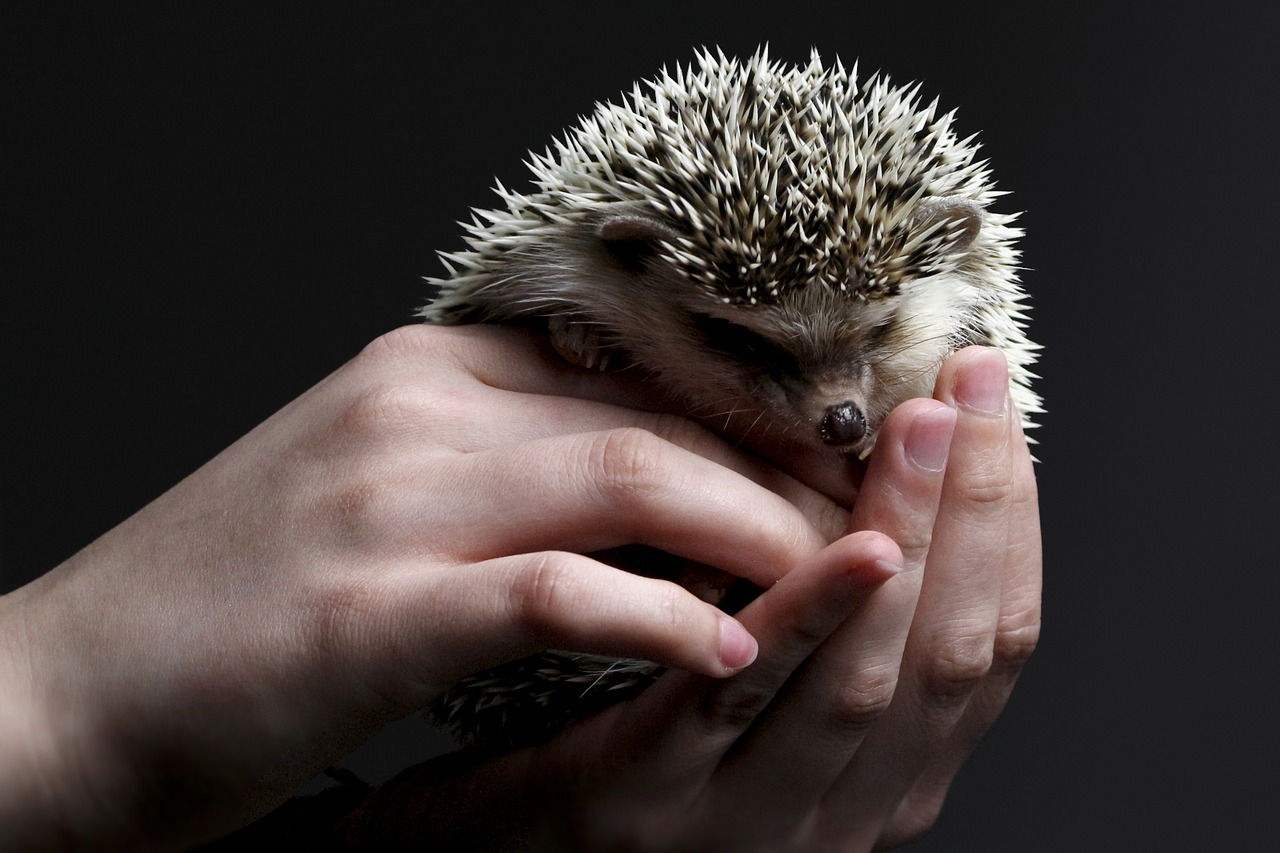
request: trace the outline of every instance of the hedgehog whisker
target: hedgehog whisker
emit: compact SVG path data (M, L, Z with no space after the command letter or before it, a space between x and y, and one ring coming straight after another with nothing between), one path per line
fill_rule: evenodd
M878 352L879 357L869 362L874 366L878 366L891 359L895 358L912 349L943 340L949 339L951 335L943 333L925 338L921 338L906 342L894 349Z
M764 410L760 410L757 416L744 432L739 442L740 445L750 434L765 416ZM766 424L764 432L767 434L770 422L766 421Z
M579 700L584 697L604 679L609 675L629 664L630 662L624 659L618 659L610 662L609 666L600 672L597 676L582 692L579 696Z
M734 416L744 411L739 400L733 397L727 397L704 405L691 407L686 411L689 417L711 420L725 418L727 425ZM726 404L730 407L726 409L718 409Z

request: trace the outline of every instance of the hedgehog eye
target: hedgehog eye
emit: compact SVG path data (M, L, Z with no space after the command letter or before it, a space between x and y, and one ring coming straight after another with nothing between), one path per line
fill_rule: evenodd
M888 334L894 323L894 317L889 317L882 320L868 330L865 334L863 340L865 345L869 346L878 344L882 342Z
M693 314L694 325L708 347L744 363L758 367L770 375L779 376L801 376L799 362L793 354L758 333L739 324L721 318L703 314Z

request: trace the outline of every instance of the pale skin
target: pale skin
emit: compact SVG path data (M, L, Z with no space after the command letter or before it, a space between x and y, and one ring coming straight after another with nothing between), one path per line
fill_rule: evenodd
M677 415L648 413L658 401L628 377L596 375L563 363L534 336L496 328L409 327L387 335L173 489L40 580L0 600L0 823L18 843L36 847L171 848L218 836L266 812L382 725L423 706L459 676L548 647L657 660L673 669L643 695L573 727L547 745L480 762L449 758L421 764L381 788L337 829L360 841L421 837L468 849L863 850L903 843L932 825L953 774L1001 710L1039 632L1040 542L1034 478L999 352L970 347L945 364L933 400L909 400L886 421L853 511ZM733 619L668 581L633 576L587 555L627 543L644 543L750 578L767 591Z

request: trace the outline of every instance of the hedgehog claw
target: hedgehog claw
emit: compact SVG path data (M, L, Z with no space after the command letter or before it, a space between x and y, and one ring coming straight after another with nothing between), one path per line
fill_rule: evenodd
M610 351L602 345L593 325L588 322L563 315L549 317L548 330L551 344L558 354L568 362L589 369L605 370L610 360Z

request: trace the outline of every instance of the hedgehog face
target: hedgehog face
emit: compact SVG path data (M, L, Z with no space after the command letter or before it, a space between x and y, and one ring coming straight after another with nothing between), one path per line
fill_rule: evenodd
M958 273L904 282L891 292L868 295L821 280L780 288L776 297L749 304L727 300L694 285L670 251L683 242L675 225L629 208L612 208L541 246L509 257L500 272L506 297L517 291L543 307L554 345L569 360L589 366L630 363L645 367L686 402L688 412L768 456L782 445L791 453L867 455L885 416L904 399L929 394L940 363L973 326L974 300L981 293ZM979 232L975 209L950 203L951 229L968 236L947 243L952 251L964 252Z
M857 279L870 266L861 255L832 277L814 276L799 284L764 264L756 270L779 284L769 294L747 300L711 293L690 281L679 254L688 244L674 225L645 214L610 212L594 230L605 251L585 252L584 258L558 257L559 268L575 268L588 286L565 311L594 326L597 345L620 348L651 369L690 402L691 410L703 418L750 419L748 434L736 436L754 445L752 431L765 443L779 440L816 449L833 447L865 458L888 411L907 398L929 394L943 358L958 347L973 342L983 291L969 281L982 273L981 264L966 264L982 231L982 212L972 203L950 199L922 201L905 221L904 231L873 247L885 266L891 266L905 245L920 264L944 271L918 278L902 278L882 290L870 289ZM734 281L720 291L741 295L742 285ZM567 245L589 247L590 237Z

